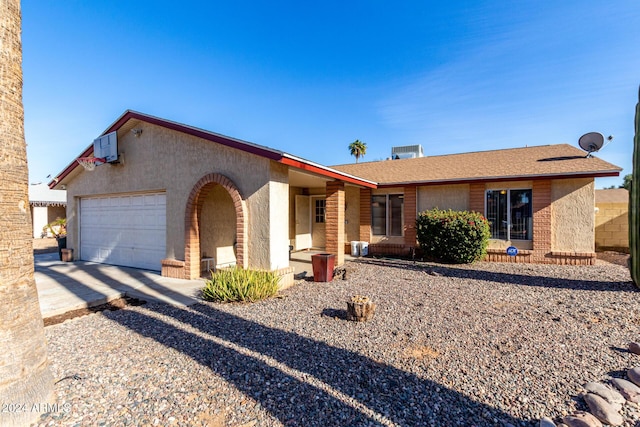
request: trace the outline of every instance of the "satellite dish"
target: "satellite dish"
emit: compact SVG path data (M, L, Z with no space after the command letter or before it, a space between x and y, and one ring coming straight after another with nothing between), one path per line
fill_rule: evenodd
M597 132L591 132L586 134L585 134L579 138L579 146L584 150L588 152L587 158L592 152L596 152L600 150L604 143L604 137L601 133Z

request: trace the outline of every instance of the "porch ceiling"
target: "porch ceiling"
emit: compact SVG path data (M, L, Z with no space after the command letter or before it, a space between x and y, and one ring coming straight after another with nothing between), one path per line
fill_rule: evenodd
M333 181L333 179L325 177L315 174L298 170L289 167L288 178L289 176L289 185L292 187L313 188L316 187L325 187L326 182Z

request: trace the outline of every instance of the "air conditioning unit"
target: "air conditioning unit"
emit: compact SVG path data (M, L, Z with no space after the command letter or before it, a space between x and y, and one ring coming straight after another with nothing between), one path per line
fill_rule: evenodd
M410 145L408 146L404 146L392 147L391 159L404 159L411 158L424 157L422 145Z

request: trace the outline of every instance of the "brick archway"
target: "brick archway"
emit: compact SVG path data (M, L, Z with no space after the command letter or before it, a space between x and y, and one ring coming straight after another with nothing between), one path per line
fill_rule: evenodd
M246 203L243 199L236 185L224 175L213 173L203 176L194 186L187 201L185 213L185 278L192 279L200 277L200 233L198 220L200 216L204 200L214 186L219 185L223 187L231 197L236 212L236 228L237 244L236 253L237 265L243 268L247 268L248 257L247 252L247 214Z

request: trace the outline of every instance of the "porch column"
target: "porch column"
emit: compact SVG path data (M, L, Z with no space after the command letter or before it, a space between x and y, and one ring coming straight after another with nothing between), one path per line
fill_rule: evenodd
M359 234L359 241L371 242L371 202L372 192L370 188L360 188L360 201Z
M417 242L416 220L417 218L417 187L413 186L409 187L404 187L404 242L405 246L412 248L416 246Z
M551 233L552 228L551 219L551 180L537 180L533 182L532 192L533 224L533 263L549 263L547 256L551 251L551 242L552 238Z
M334 181L326 183L326 210L325 214L326 240L325 246L327 252L336 255L335 264L337 266L344 264L345 224L345 199L344 182L340 181Z

